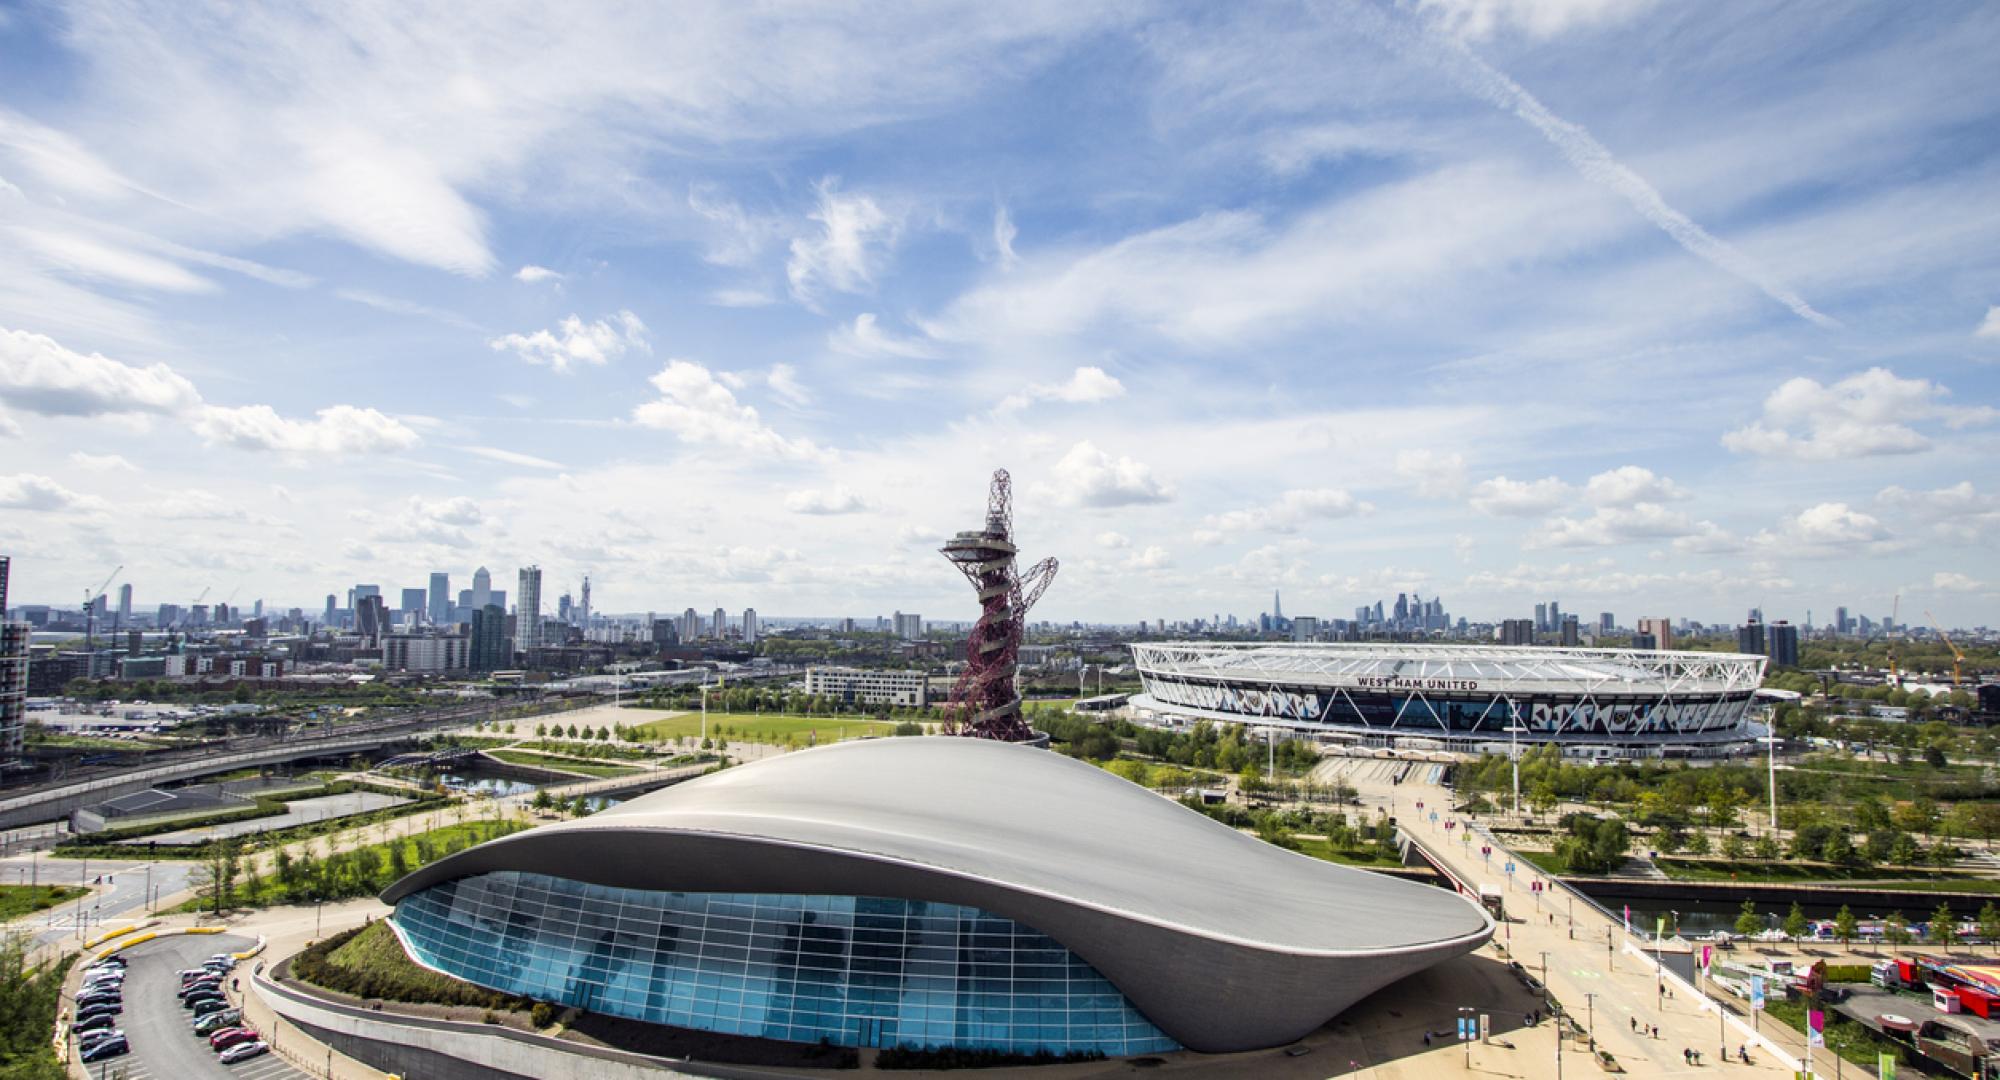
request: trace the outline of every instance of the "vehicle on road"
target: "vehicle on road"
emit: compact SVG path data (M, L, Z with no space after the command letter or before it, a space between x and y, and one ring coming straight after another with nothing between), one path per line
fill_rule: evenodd
M121 1056L129 1052L129 1044L125 1038L121 1037L101 1041L84 1050L80 1054L82 1061L89 1063Z
M269 1051L269 1045L259 1039L239 1044L223 1052L220 1056L221 1064L232 1065L256 1057Z
M239 1025L242 1019L241 1009L226 1009L203 1015L195 1019L193 1029L197 1036L205 1037L227 1028Z
M219 1052L243 1042L255 1040L260 1036L254 1029L239 1026L222 1030L211 1035L209 1041L211 1049Z

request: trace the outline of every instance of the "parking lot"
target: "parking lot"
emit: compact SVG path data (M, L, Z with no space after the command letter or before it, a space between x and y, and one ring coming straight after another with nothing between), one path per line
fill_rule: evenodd
M88 1065L90 1076L135 1080L306 1080L303 1074L269 1052L231 1067L221 1064L204 1039L193 1035L189 1014L181 1008L177 998L180 969L198 966L214 953L244 950L255 943L242 937L197 935L165 937L139 945L120 953L129 961L120 1022L131 1046L130 1054Z

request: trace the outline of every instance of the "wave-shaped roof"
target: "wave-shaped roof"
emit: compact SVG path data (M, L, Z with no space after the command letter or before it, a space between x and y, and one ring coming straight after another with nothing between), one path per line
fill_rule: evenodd
M1564 691L1578 693L1750 693L1759 686L1767 659L1754 655L1678 651L1371 642L1353 643L1240 643L1188 642L1129 645L1142 675L1170 678L1367 689Z

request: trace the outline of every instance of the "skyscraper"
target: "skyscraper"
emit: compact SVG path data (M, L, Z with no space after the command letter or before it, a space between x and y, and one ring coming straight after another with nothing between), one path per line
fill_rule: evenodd
M325 601L324 618L324 625L328 627L332 626L336 620L337 600L335 594L328 594Z
M507 667L511 662L510 650L507 646L504 609L493 603L473 610L469 660L470 669L477 672L489 672Z
M1535 605L1534 625L1536 632L1542 632L1548 630L1548 612L1546 603L1539 603Z
M724 608L718 607L713 611L712 636L718 640L725 639L728 626L728 617Z
M742 616L743 632L743 639L746 644L755 643L758 639L761 627L757 613L754 608L746 608Z
M10 557L0 554L0 757L17 760L23 751L26 717L25 701L28 678L28 650L31 634L29 624L6 621Z
M679 642L691 643L703 636L700 617L694 608L690 607L685 609L681 616L678 631Z
M403 615L406 621L422 621L426 616L429 602L426 590L422 588L403 588L400 594L399 613Z
M448 572L432 572L429 581L429 621L434 625L443 625L451 622L452 606Z
M1599 618L1599 631L1603 634L1608 634L1612 632L1615 626L1613 613L1609 612L1601 612Z
M1273 617L1274 621L1282 621L1284 617L1282 613L1282 607L1279 591L1274 589L1273 608Z
M1799 663L1798 629L1782 619L1769 626L1767 636L1769 661L1772 666L1783 667L1797 667Z
M480 566L473 574L470 601L470 606L476 610L497 602L492 594L490 573L484 566ZM504 601L498 601L504 607Z
M578 625L588 629L591 609L591 586L587 574L583 579L580 592L580 604L576 620Z
M1674 633L1671 619L1667 617L1643 617L1638 621L1637 630L1639 635L1648 636L1652 639L1654 648L1662 650L1672 650Z
M118 619L114 626L121 628L129 626L131 622L133 606L133 586L128 582L120 586L119 595L119 602L117 611ZM4 610L0 610L0 619L4 619Z
M541 571L538 565L519 569L516 606L516 651L526 654L541 647Z

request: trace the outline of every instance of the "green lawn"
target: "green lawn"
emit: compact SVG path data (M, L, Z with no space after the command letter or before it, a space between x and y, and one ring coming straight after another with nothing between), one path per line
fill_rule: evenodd
M781 744L794 737L799 745L806 745L810 736L816 735L816 742L823 743L869 735L888 736L896 724L859 717L814 717L774 714L754 714L709 712L708 731L712 738ZM628 729L627 737L634 740L663 741L700 737L703 723L697 711Z
M1297 849L1302 853L1328 861L1350 866L1367 867L1378 866L1395 867L1403 865L1400 858L1392 853L1385 856L1372 846L1356 850L1339 850L1332 847L1329 841L1309 838L1296 838Z
M486 751L491 757L513 764L560 770L592 777L619 777L637 774L645 770L632 766L606 764L565 757L505 749Z
M86 890L68 886L5 885L0 887L0 921L9 920L61 904L82 894Z
M1853 868L1816 863L1703 860L1663 857L1655 862L1670 879L1688 881L1738 881L1780 883L1871 883L1887 888L1978 893L2000 892L2000 881L1951 872L1899 867Z
M502 1008L523 1004L508 997L426 969L411 960L386 921L377 921L357 931L337 935L306 950L291 961L292 974L306 981L358 997L431 1004Z

